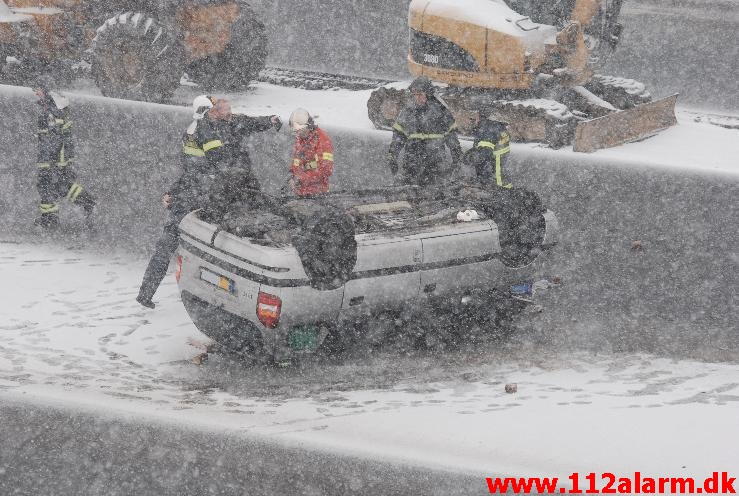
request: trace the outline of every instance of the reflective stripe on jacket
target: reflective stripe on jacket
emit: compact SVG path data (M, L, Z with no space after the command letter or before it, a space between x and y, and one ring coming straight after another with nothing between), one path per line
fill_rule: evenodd
M497 144L489 141L480 141L474 146L477 148L488 148L492 150L494 159L494 172L496 185L507 189L511 188L512 184L503 181L503 167L507 153L510 153L510 139L507 133L502 133L501 139Z
M333 172L334 164L333 146L330 137L321 129L316 127L307 137L296 137L292 156L291 171L294 178L299 181L294 191L299 196L311 195L329 192L329 179Z
M475 169L479 181L485 184L494 182L499 187L508 189L513 186L505 180L505 172L510 149L510 136L507 131L505 123L486 119L482 119L473 131L475 141L472 149L467 152L465 160L467 164Z
M72 137L72 121L69 116L68 107L59 108L54 98L48 96L39 102L41 109L38 119L37 130L38 144L37 167L42 168L47 168L53 165L65 166L74 159L74 145Z
M407 106L402 110L393 126L393 137L388 152L390 163L397 163L401 154L404 150L404 169L418 169L419 174L436 175L441 171L439 165L444 155L444 148L448 148L451 155L453 165L457 164L462 154L461 146L457 137L457 130L455 121L453 116L446 106L436 98L432 97L424 106Z
M247 151L241 147L241 140L253 133L267 130L272 127L270 116L255 117L233 114L229 120L211 120L207 118L197 121L196 129L193 135L195 144L202 150L206 159L213 165L231 167L241 167L250 168L251 164Z

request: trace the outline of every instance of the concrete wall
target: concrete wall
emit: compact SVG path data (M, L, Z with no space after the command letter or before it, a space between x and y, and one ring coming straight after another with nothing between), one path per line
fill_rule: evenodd
M514 182L540 192L563 226L563 238L552 270L562 277L566 287L551 293L540 329L554 341L592 349L639 350L716 359L737 355L739 351L739 315L734 288L739 284L737 241L737 220L739 216L739 176L668 170L617 163L596 164L591 157L585 155L565 160L543 160L539 157L517 157ZM642 250L632 250L633 241L641 241Z
M511 171L514 183L538 191L562 222L563 238L548 272L562 276L565 284L548 296L548 309L539 321L540 334L555 345L609 350L638 349L681 355L703 355L713 359L724 357L739 351L739 313L732 288L739 287L736 220L739 216L739 175L679 171L597 161L597 156L515 149ZM189 122L189 112L183 108L82 97L73 100L78 148L80 181L100 198L99 223L103 248L119 248L143 257L151 252L165 215L158 201L164 188L176 177L179 136ZM36 110L30 90L5 87L0 89L0 145L5 153L0 165L0 219L8 232L23 233L36 214L35 154L32 124ZM389 133L379 132L358 133L328 128L335 141L337 162L333 185L340 189L377 186L390 183L383 165ZM280 135L270 131L250 142L255 169L266 189L275 191L287 175L290 138L284 129ZM631 251L633 240L642 242L643 250Z
M215 431L155 422L135 416L70 410L53 406L14 401L0 394L0 431L3 441L0 445L0 495L109 496L170 496L291 495L341 496L348 495L481 495L487 493L484 477L492 474L472 475L428 470L391 462L357 458L336 453L325 453L263 439L241 432Z

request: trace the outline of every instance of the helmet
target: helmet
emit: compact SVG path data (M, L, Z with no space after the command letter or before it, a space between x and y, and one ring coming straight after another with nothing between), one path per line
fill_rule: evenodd
M214 105L212 97L207 95L201 95L196 97L193 101L193 119L198 120L202 119L205 115Z
M293 111L290 117L289 122L290 127L293 131L297 131L303 129L307 127L314 127L315 125L314 120L307 110L300 108Z
M417 78L410 84L409 89L412 92L418 92L426 94L428 96L433 96L435 91L433 84L429 78L424 76L421 76Z

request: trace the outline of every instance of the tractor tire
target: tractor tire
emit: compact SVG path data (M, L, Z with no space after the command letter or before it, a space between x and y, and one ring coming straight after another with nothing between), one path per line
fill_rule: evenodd
M369 118L376 128L381 129L390 129L404 106L408 91L392 88L382 87L373 91L370 96L367 103L368 113Z
M174 30L142 12L127 12L110 18L98 29L92 45L91 71L94 79L104 96L158 102L166 102L178 87L184 69L184 54L182 44L174 35Z
M348 214L329 207L320 206L316 205L310 215L301 215L296 217L300 226L299 232L293 236L292 243L298 253L305 271L309 278L312 287L319 290L332 290L341 287L349 280L357 260L357 245L353 220Z
M194 62L190 66L187 71L189 77L195 81L204 89L210 90L215 89L229 91L239 90L248 86L251 81L255 80L266 64L267 54L267 40L265 26L258 18L255 12L243 4L240 4L241 13L231 29L231 40L222 52Z

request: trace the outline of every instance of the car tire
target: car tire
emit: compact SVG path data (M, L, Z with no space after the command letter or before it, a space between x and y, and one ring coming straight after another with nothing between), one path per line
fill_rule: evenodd
M349 215L336 209L315 204L312 208L304 209L296 216L300 227L299 232L293 236L292 243L299 255L304 269L310 280L312 287L319 290L332 290L341 287L349 280L357 260L357 246L355 235L354 222Z
M487 198L480 198L479 191L477 198L478 208L495 221L497 225L501 250L501 260L507 267L514 268L525 267L535 261L541 253L546 230L545 209L539 196L534 192L520 188L506 189L498 188L488 193Z

